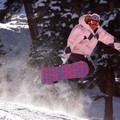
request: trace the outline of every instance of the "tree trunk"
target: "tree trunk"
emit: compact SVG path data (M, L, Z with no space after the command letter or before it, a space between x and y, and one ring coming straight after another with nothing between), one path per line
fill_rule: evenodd
M38 42L37 38L39 34L36 23L34 21L34 16L33 12L32 3L31 4L30 0L23 0L23 1L25 8L26 14L28 21L29 28L32 40L33 46L34 46L36 42Z
M80 5L80 1L78 0L72 0L72 11L78 13L76 14L80 14L80 8L81 10Z
M114 70L112 68L108 68L107 70L106 68L106 74L105 72L106 76L105 91L105 92L107 95L105 98L105 109L104 120L113 120L113 97L112 99L113 93L113 89L115 77L114 74Z
M112 0L109 0L109 10L110 12L114 10L115 6L114 2L116 1Z

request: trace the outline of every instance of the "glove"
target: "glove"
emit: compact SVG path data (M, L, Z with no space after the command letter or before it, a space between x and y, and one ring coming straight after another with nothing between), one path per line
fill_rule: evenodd
M66 47L65 52L66 54L71 53L71 48L70 47Z

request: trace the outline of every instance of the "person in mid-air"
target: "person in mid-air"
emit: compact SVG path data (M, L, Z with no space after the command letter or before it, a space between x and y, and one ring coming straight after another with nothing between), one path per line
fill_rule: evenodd
M98 14L94 13L92 14L88 14L84 15L79 18L79 24L76 25L72 30L68 38L67 42L67 46L65 50L65 55L66 55L68 59L68 63L71 63L76 62L82 60L88 60L88 64L89 62L88 57L89 59L91 55L98 42L99 41L103 42L103 43L116 49L120 51L120 42L113 36L106 31L99 25L100 21L100 16ZM89 65L91 65L90 63Z

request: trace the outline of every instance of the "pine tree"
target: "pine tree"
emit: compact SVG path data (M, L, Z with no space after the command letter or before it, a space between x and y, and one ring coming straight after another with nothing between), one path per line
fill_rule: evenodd
M5 22L9 20L10 20L10 19L12 16L13 15L20 12L21 9L23 4L22 0L6 0L6 2L4 4L4 9L0 12L2 13L0 19L1 17L0 21Z

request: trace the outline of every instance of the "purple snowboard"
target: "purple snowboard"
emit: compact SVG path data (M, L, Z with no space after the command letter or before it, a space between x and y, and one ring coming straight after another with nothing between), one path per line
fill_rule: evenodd
M58 82L60 80L65 80L75 78L83 78L87 76L89 72L89 68L88 64L84 61L78 61L80 62L76 62L71 64L61 65L63 66L52 67L44 68L40 69L41 78L41 82L44 84L48 84Z

